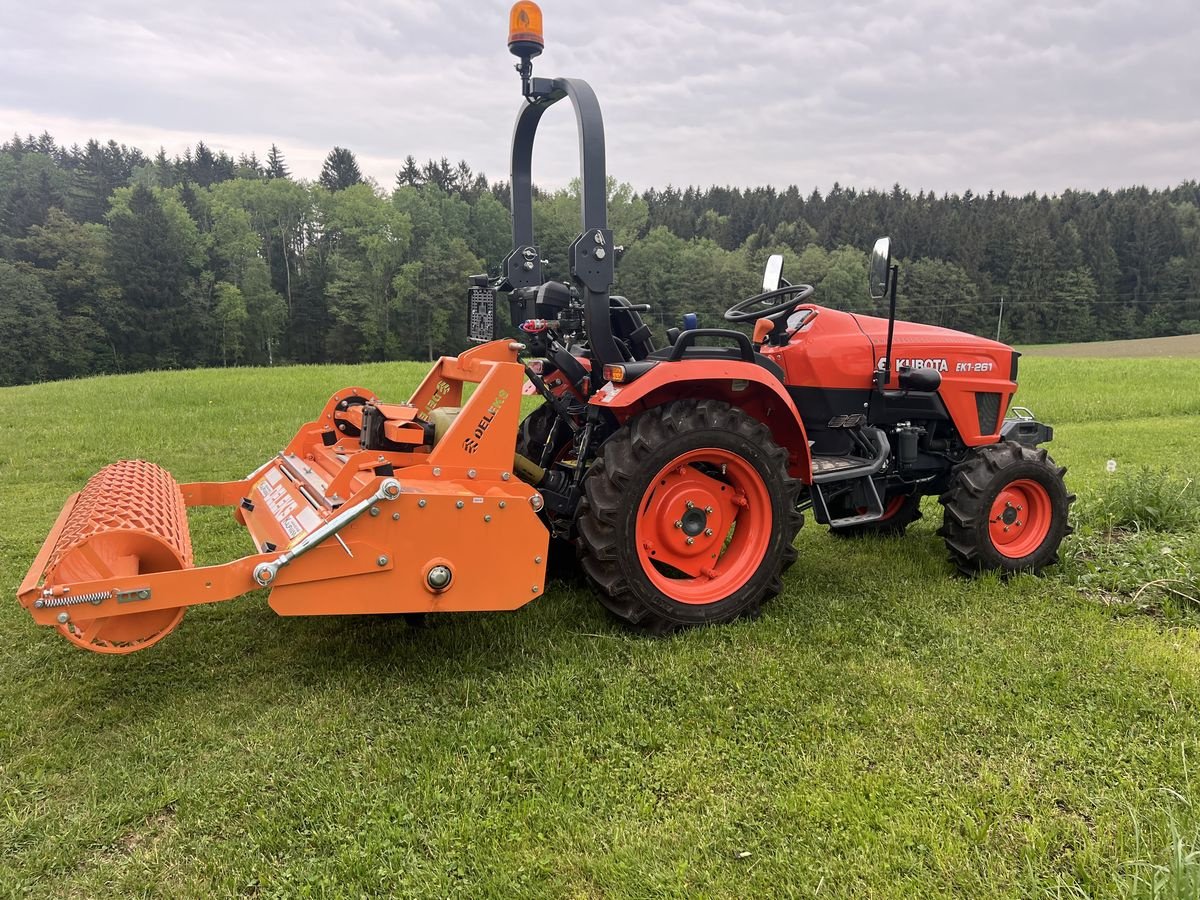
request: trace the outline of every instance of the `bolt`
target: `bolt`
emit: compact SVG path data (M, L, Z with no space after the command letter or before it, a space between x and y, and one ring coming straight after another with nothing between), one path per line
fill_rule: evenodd
M1023 510L1023 506L1021 505L1017 505L1016 508L1019 511Z
M713 534L713 530L710 528L706 528L703 534L707 537L711 537Z
M436 477L440 476L441 472L441 467L433 467L432 474Z
M511 477L511 473L507 472L502 472L501 477L502 481L508 481Z
M372 507L369 512L371 517L378 517L380 511L378 507Z
M470 469L467 474L469 478L473 479L476 477L477 473L475 469Z
M681 529L683 524L681 520L676 520L673 526L677 529Z
M377 562L378 566L382 567L388 565L388 557L382 555L378 557Z
M1019 527L1023 524L1020 519L1016 519L1014 523L1015 526Z
M694 508L694 504L691 500L687 500L685 504L686 508L690 510Z
M338 428L338 430L344 432L346 429L346 425L343 423L339 423Z
M526 271L532 271L534 267L533 261L526 261L522 264L522 268Z
M400 518L400 514L397 512L392 514L392 517L393 521L398 521Z
M456 507L457 509L461 509L465 506L464 501L460 500L456 502Z
M500 501L498 505L500 509L502 509L506 508L506 501Z
M71 620L67 612L63 612L57 615L57 620L59 624L66 624Z
M541 564L543 560L544 559L540 556L536 556L534 560L535 564Z
M34 604L35 608L40 609L44 607L44 601L39 599L40 600L36 600Z
M539 588L537 585L533 585L531 590L533 594L537 594L539 592Z
M425 508L428 502L424 499L420 499L418 502L418 507L421 508Z
M688 537L686 540L686 544L688 545L692 545L696 542L695 541L693 537Z
M540 494L535 493L534 495L530 497L530 503L535 512L541 510L544 505L544 501Z
M452 578L452 574L449 568L442 565L432 567L427 575L427 582L429 586L435 589L443 589L448 586Z
M489 523L492 519L492 515L485 515L484 518L485 523Z
M595 259L601 260L605 258L606 252L603 247L597 247L594 252Z
M705 514L710 515L714 512L714 510L712 506L706 506L704 509Z

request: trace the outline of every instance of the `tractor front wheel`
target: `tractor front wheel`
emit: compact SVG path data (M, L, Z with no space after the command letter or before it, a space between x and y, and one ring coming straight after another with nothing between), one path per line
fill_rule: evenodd
M587 477L578 520L580 561L599 592L599 599L616 616L651 633L666 633L681 626L722 623L756 613L762 603L782 590L781 572L797 558L793 542L802 520L794 505L801 484L787 474L788 453L775 443L768 428L749 414L717 400L687 400L650 410L627 423L604 444Z
M945 510L941 531L953 563L964 574L973 575L982 571L1017 572L1036 572L1057 561L1057 551L1064 537L1072 531L1068 523L1068 510L1075 497L1067 491L1063 477L1067 469L1057 466L1044 448L1033 448L1007 441L974 449L966 460L955 467L948 489L938 498Z

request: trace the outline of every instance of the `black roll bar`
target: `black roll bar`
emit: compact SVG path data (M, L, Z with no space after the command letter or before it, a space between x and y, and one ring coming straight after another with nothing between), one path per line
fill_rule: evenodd
M571 276L581 291L584 301L584 317L594 367L625 361L612 335L609 294L614 278L614 241L607 222L607 183L603 118L594 90L583 80L568 78L532 78L528 95L518 112L513 134L510 172L513 249L504 262L504 288L510 291L542 285L541 258L533 236L533 214L532 152L537 129L545 110L565 97L570 100L575 113L580 153L581 206L581 232L568 249ZM532 309L521 309L514 302L514 317L532 318Z

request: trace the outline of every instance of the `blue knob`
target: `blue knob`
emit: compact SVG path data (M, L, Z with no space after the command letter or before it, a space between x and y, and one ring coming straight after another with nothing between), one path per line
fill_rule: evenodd
M683 330L695 330L698 326L698 315L695 313L685 313L683 316Z

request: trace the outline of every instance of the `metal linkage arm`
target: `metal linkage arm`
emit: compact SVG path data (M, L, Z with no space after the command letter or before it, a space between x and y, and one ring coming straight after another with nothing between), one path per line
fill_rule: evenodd
M378 502L398 499L401 492L400 482L394 478L386 478L380 484L375 494L350 507L343 509L294 546L271 561L260 564L254 569L253 578L260 586L266 586L272 583L280 569L336 533L355 520Z

